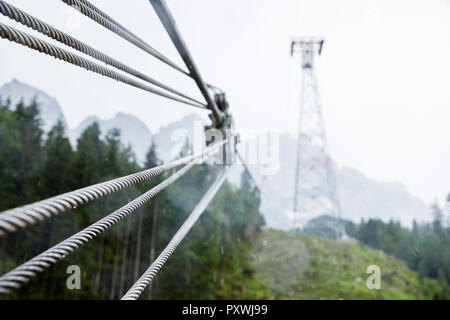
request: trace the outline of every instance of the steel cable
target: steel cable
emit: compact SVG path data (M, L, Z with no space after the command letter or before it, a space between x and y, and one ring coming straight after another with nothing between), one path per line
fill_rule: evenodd
M242 165L244 166L244 170L245 170L252 181L255 187L260 194L261 192L261 188L256 181L253 175L249 169L246 162L245 163L244 159L241 154L237 151L236 152L236 153L241 161Z
M196 155L191 155L160 166L111 180L86 187L23 206L7 210L0 214L0 236L17 230L46 219L68 210L72 209L109 194L149 179L154 176L159 175L169 170L204 157L223 145L227 141L225 140L210 147L206 148L204 152Z
M125 30L133 34L129 31L122 25L116 21L100 9L88 1L86 0L77 0L104 18L108 20L112 23Z
M50 198L17 208L11 209L0 213L0 236L53 216L127 187L138 183L182 165L187 165L147 192L79 232L26 262L0 277L0 295L7 294L18 288L98 235L124 219L186 173L194 164L195 160L212 152L224 144L226 140L215 144L199 155L193 155L153 168L105 182L83 188ZM72 64L135 87L192 106L207 109L208 106L122 63L65 33L5 2L0 0L0 13L53 39L122 71L186 99L184 100L143 84L114 71L19 30L0 23L0 37L4 38ZM163 251L147 270L121 299L128 300L137 299L188 233L210 203L224 182L228 172L227 168L217 176L214 183L206 193ZM192 76L182 69L92 4L86 0L61 0L66 4L76 8L83 14L111 31L186 75Z
M184 41L172 15L164 0L149 0L169 36L189 71L192 78L196 83L204 98L208 107L212 112L213 126L217 127L224 125L225 115L218 107L215 101L212 97L201 75L185 42Z
M175 101L179 102L203 109L207 109L204 105L196 103L176 97L157 89L151 87L134 80L121 74L75 54L46 42L26 33L0 23L0 35L1 37L9 40L54 57L54 58L59 59L94 72L96 73L135 87Z
M205 104L186 95L132 68L97 50L90 46L42 21L23 11L7 3L6 1L0 0L0 13L53 39L70 47L127 73L182 97L186 99L206 107Z
M42 272L53 264L64 258L69 254L87 242L125 218L158 194L163 190L182 176L194 165L190 163L159 184L129 203L86 228L33 258L0 277L0 294L9 294L11 290L20 288L21 286L39 273Z
M219 190L225 179L229 169L227 168L220 173L213 184L203 197L183 224L178 230L169 243L158 257L122 298L122 300L137 300L145 289L152 281L155 276L175 250L199 218Z
M91 4L87 1L73 0L60 0L68 5L80 11L84 15L126 40L163 62L186 75L190 76L190 74L174 63L155 49L153 48L135 35L108 16L102 11Z

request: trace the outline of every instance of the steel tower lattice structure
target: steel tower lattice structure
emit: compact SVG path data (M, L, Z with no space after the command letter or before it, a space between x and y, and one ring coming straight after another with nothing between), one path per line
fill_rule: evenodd
M299 228L310 219L323 215L330 215L340 219L341 211L333 165L330 159L327 147L327 141L318 88L317 80L314 69L314 57L321 54L324 41L323 39L301 38L291 42L291 57L296 53L301 53L302 61L302 86L300 118L297 146L297 156L293 211L294 217L294 228ZM342 236L343 227L340 223L339 230Z

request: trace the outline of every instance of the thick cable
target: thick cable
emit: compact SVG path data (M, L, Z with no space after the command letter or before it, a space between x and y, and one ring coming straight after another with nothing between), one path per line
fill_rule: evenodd
M0 0L0 13L20 23L53 39L87 55L127 73L182 97L186 99L206 107L205 104L186 95L126 65L103 53L67 34L29 14L7 3L6 1Z
M101 25L114 33L124 39L138 47L163 62L175 69L186 75L190 76L191 75L166 57L139 38L134 34L130 31L116 22L102 11L91 4L87 1L73 0L60 0L77 10L87 17Z
M133 285L129 290L122 298L122 300L137 300L149 284L150 284L157 273L162 267L173 253L184 238L188 233L212 200L224 182L229 169L227 168L220 173L213 184L203 197L183 224L178 230L169 243L157 258L145 272Z
M73 209L79 206L109 194L144 181L168 171L179 166L186 164L204 157L223 145L227 141L225 140L206 148L201 154L187 156L169 163L111 180L86 187L23 206L7 210L0 213L0 236L20 229L59 214L67 210Z
M72 53L26 33L0 23L0 37L4 38L17 43L46 54L69 63L83 68L93 72L110 78L135 87L152 93L169 99L203 109L207 108L203 105L186 100L185 100L169 94L160 90L141 83L112 70Z
M129 203L86 228L33 258L0 277L0 295L10 293L12 290L17 289L34 277L60 260L64 259L69 254L95 237L125 218L158 194L163 190L182 176L194 165L190 163L159 184Z
M168 7L164 0L150 0L150 2L161 21L176 48L189 71L192 78L195 81L205 100L209 109L211 110L212 114L213 125L217 127L224 124L225 116L223 112L219 108L208 90L206 85L182 36Z

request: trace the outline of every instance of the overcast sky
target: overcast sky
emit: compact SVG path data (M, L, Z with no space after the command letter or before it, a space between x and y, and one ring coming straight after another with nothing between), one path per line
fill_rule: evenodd
M319 0L310 1L278 0L166 0L204 78L227 91L238 130L266 129L296 133L298 122L300 79L300 60L289 56L289 44L292 37L302 35L320 35L326 38L323 54L317 62L319 84L331 152L339 165L354 167L373 179L390 182L400 181L413 193L429 203L435 198L442 200L450 189L450 3L446 0ZM74 127L87 116L94 114L102 118L111 118L119 111L129 112L144 121L152 131L191 112L206 116L205 112L161 98L70 65L1 39L0 44L0 85L15 78L43 90L58 100L70 126ZM125 63L192 95L201 98L192 81L88 19L74 15L74 11L60 0L9 0L8 2L63 30ZM91 0L98 6L160 51L182 66L182 62L147 0ZM44 38L2 16L0 21Z

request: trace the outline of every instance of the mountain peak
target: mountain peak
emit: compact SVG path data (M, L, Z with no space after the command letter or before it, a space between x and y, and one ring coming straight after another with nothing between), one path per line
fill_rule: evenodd
M136 117L128 113L123 112L119 112L115 115L114 119L118 119L123 118L129 119L134 118L132 119L137 119Z
M7 83L0 87L0 97L5 98L10 98L13 109L19 101L23 99L24 103L29 104L34 98L37 101L40 112L43 125L42 128L44 132L48 132L60 119L66 128L67 128L66 120L56 99L50 96L45 92L30 85L22 82L15 78L11 82Z
M69 131L69 137L73 146L76 146L76 142L78 138L86 128L90 126L93 122L98 122L102 136L104 136L113 128L119 129L121 133L121 141L126 145L131 145L138 161L142 163L145 159L146 154L152 143L152 134L146 125L139 119L133 115L119 111L112 119L103 120L96 116L90 116L81 122L77 128Z
M204 127L205 123L201 117L195 114L189 114L184 116L181 120L173 122L161 128L155 136L154 139L155 143L158 147L158 157L164 161L169 161L173 159L173 157L177 155L181 149L180 139L184 139L180 135L184 130L184 138L188 139L192 145L194 152L200 151L204 143L203 139L204 137ZM174 135L178 130L182 130L178 132L179 133Z
M405 226L411 226L413 220L420 221L428 221L431 217L428 206L419 198L411 194L403 184L398 182L388 182L378 181L370 178L356 168L344 167L336 168L337 185L342 207L342 217L358 223L361 219L378 218L386 222L392 219L400 222ZM296 151L296 139L288 134L279 134L279 155L280 169L276 174L266 177L262 193L262 200L261 209L269 226L276 228L289 229L292 224L291 205L293 201L294 184ZM256 171L256 180L260 178Z

